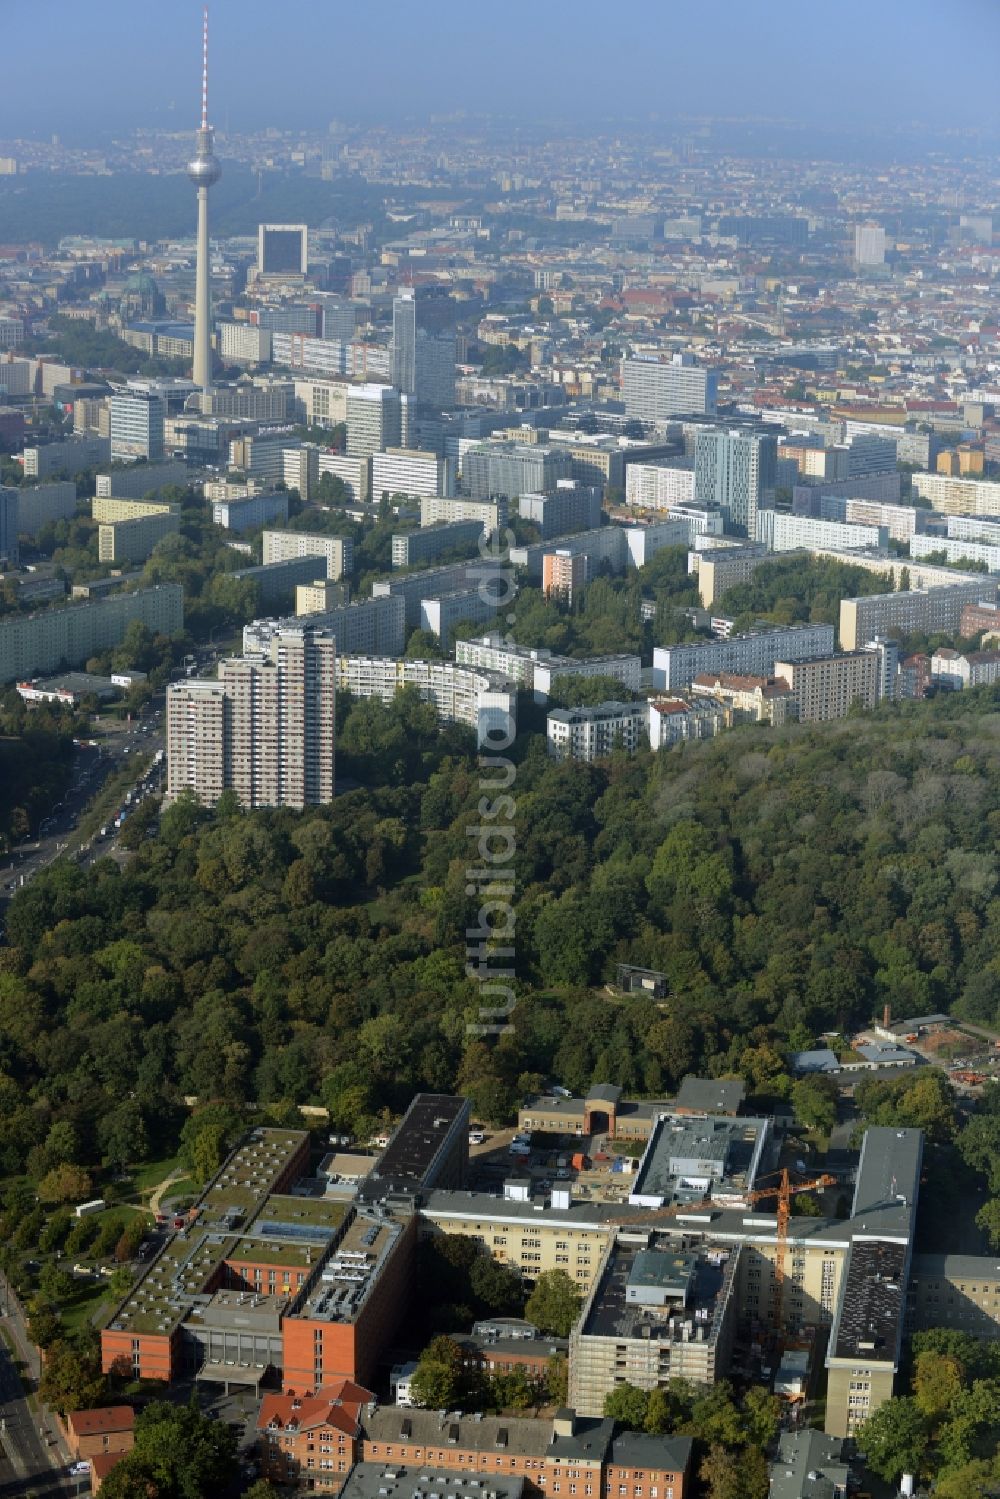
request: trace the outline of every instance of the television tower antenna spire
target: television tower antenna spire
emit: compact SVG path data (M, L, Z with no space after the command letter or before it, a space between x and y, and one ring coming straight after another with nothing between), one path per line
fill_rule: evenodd
M209 128L208 111L208 24L209 12L207 3L203 8L203 57L202 80L202 109L201 128L204 130Z

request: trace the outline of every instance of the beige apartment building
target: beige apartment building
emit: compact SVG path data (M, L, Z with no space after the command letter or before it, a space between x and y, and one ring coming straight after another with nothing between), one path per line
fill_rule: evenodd
M795 718L797 710L796 699L787 682L783 679L725 673L706 673L695 677L690 686L690 695L695 699L708 697L720 700L728 709L731 722L766 722L778 727Z
M473 1237L497 1260L515 1266L530 1283L546 1270L563 1269L585 1294L593 1285L611 1230L608 1220L614 1209L605 1204L572 1203L568 1189L562 1192L556 1189L549 1204L533 1201L528 1194L499 1199L487 1193L431 1192L421 1210L421 1235L429 1232L456 1233Z
M111 524L167 514L180 514L180 506L162 502L96 496L91 500L92 519L99 524Z
M311 583L297 584L295 592L295 616L303 616L328 612L349 603L350 585L325 578L321 578Z
M984 1339L1000 1339L1000 1260L995 1256L968 1256L949 1254L914 1255L909 1283L908 1326L910 1332L939 1327L954 1328Z
M915 473L912 480L914 493L929 502L934 510L945 514L984 515L994 516L1000 513L1000 483L989 481L927 473Z
M232 789L244 807L290 806L296 808L333 801L334 788L335 640L331 633L306 627L282 630L270 640L269 654L225 660L219 664L218 680L191 680L172 684L167 691L167 790L171 799L186 789L210 806L225 789Z
M785 681L796 703L798 720L802 722L834 720L845 717L853 705L866 709L873 708L878 702L878 662L874 653L861 650L832 656L811 658L795 662L776 662L774 674L777 679Z
M349 538L287 530L264 530L263 535L263 564L299 558L312 557L325 560L327 579L338 580L353 569L354 547L353 540Z
M944 633L956 633L959 628L963 609L968 604L995 601L997 584L985 575L977 579L966 579L944 587L915 587L905 591L843 599L840 604L839 633L841 647L846 651L857 651L877 636Z
M759 567L774 560L774 556L761 546L755 545L748 547L721 547L690 554L697 562L697 576L700 602L704 608L710 608L731 588L750 582L754 574Z
M637 1224L635 1228L620 1229L608 1246L578 1322L570 1337L569 1404L582 1416L602 1415L606 1397L625 1382L649 1391L682 1378L698 1386L710 1386L725 1375L729 1368L737 1321L736 1278L742 1250L679 1250L665 1237Z
M139 563L145 561L159 541L180 529L180 513L165 507L154 513L130 519L100 524L98 532L100 561L112 563Z

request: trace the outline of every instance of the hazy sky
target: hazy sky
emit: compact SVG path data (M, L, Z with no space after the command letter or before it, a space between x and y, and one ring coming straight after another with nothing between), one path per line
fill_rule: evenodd
M937 128L1000 125L996 81L1000 73L1000 0L841 0L830 6L795 0L640 0L501 0L212 0L212 123L237 127L399 117L460 109L582 119L643 112L778 115L836 128L914 121ZM0 137L108 125L197 123L201 7L187 0L0 0L0 50L6 60L0 98Z

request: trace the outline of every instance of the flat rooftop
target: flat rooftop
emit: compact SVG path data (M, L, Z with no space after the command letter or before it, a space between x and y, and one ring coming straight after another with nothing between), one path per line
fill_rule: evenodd
M683 1324L688 1325L687 1340L710 1341L715 1331L716 1314L723 1306L736 1256L724 1250L698 1250L691 1257L689 1282L685 1302L669 1301L661 1307L628 1300L629 1286L634 1283L637 1260L646 1250L662 1250L674 1260L677 1253L669 1241L652 1234L628 1230L626 1236L619 1234L585 1312L582 1331L585 1336L624 1340L681 1341Z
M910 1280L914 1281L923 1278L946 1279L953 1281L978 1281L990 1283L1000 1280L1000 1255L986 1256L972 1256L942 1253L915 1255L912 1260Z
M208 1304L219 1268L239 1246L259 1243L254 1221L270 1201L279 1209L289 1202L297 1209L310 1207L309 1199L272 1195L272 1188L287 1172L309 1136L305 1131L256 1128L236 1147L185 1219L185 1226L171 1236L111 1319L109 1328L147 1334L166 1334L192 1310ZM263 1243L279 1245L283 1235L275 1231L264 1236ZM288 1232L287 1238L298 1251L297 1235ZM335 1214L339 1204L328 1204L328 1212ZM269 1219L268 1228L275 1230L278 1222Z
M923 1138L921 1130L872 1127L864 1132L851 1215L852 1219L881 1216L888 1210L903 1219L911 1230L919 1190Z
M769 1122L764 1119L708 1116L668 1115L658 1120L643 1157L630 1193L630 1202L638 1204L640 1199L655 1198L664 1202L699 1202L709 1195L722 1195L737 1199L752 1189Z
M846 1278L840 1297L836 1326L832 1335L830 1358L885 1363L893 1368L897 1363L904 1311L907 1246L894 1241L855 1240L851 1248Z
M401 1223L382 1214L377 1215L362 1210L353 1219L313 1283L308 1283L305 1297L295 1312L296 1317L329 1322L353 1322L360 1312L404 1229Z
M469 1104L464 1098L448 1095L418 1094L410 1105L378 1162L366 1186L373 1186L376 1181L380 1182L382 1192L395 1186L415 1189L425 1184L432 1185L428 1180L442 1148L456 1122L468 1114Z

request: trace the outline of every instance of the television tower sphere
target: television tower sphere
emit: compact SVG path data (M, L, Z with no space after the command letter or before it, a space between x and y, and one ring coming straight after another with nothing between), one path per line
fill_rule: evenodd
M215 184L221 176L221 166L213 151L213 133L210 127L204 126L198 132L196 156L191 160L186 169L189 179L198 187L209 187Z

